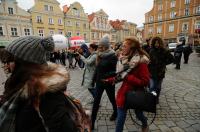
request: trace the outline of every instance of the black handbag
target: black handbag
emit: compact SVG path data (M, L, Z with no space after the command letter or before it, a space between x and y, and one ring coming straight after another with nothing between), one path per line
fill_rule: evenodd
M143 111L154 113L156 113L156 96L152 93L148 91L144 91L146 90L142 91L130 91L126 93L125 98L125 109L137 109Z

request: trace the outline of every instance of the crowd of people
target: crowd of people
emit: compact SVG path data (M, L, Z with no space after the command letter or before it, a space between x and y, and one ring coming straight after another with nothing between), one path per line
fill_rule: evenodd
M1 100L0 117L0 128L2 132L12 131L21 132L25 132L48 131L52 132L57 131L62 132L66 131L75 132L79 131L84 132L89 132L95 129L95 124L99 108L102 95L105 90L113 109L113 113L110 117L110 121L116 121L116 132L122 132L126 118L127 110L124 106L126 93L133 90L138 91L142 91L148 87L151 92L156 92L157 96L157 104L158 104L163 80L165 77L166 65L176 63L176 69L180 69L180 62L183 51L185 62L183 63L188 63L189 54L193 52L189 45L185 46L185 40L181 41L175 50L173 56L165 46L163 40L159 37L154 37L147 40L147 44L143 48L136 37L127 37L122 44L120 43L111 48L109 36L105 35L97 44L93 43L88 46L85 44L81 45L78 49L65 51L66 50L54 51L55 44L52 37L42 38L33 36L21 37L13 41L4 49L0 49L0 60L3 64L4 70L10 74L5 84L5 89ZM70 79L68 71L66 68L66 58L69 63L69 68L75 68L78 62L79 68L84 68L83 77L81 84L83 88L88 90L93 99L92 113L90 118L86 113L82 107L80 102L72 97L67 91L67 85ZM149 130L146 117L141 110L135 110L136 117L142 122L142 132L148 132ZM115 84L121 82L120 88L116 92Z

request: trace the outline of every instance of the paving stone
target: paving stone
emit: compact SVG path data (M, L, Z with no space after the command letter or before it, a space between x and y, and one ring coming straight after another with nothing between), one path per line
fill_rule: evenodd
M108 131L107 126L103 125L105 126L100 126L102 125L98 126L98 132L107 132Z
M169 127L173 127L177 125L172 121L164 121L164 123Z
M170 128L165 125L158 125L158 127L159 127L161 131L166 132L170 132L171 131Z
M192 129L193 127L196 131L200 131L200 124L194 124L193 126L192 124Z
M174 132L186 132L184 130L178 127L173 127L170 129Z
M178 121L180 122L176 122L177 126L179 126L181 128L186 128L192 125L184 121Z

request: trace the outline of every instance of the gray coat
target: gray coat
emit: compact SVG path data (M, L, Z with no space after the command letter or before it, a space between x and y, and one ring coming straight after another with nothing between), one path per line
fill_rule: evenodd
M85 63L85 67L84 71L83 76L82 84L84 88L92 88L92 82L95 70L96 65L95 64L97 56L96 52L94 52L87 58L86 58L83 56L80 57L81 60Z

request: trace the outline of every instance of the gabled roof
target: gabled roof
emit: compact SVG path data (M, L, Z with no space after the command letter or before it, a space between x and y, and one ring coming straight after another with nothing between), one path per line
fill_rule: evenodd
M91 13L93 14L88 15L89 23L93 21L95 14L96 13Z
M69 9L70 8L66 5L64 5L63 8L63 13L67 13Z
M114 21L110 20L109 22L112 27L116 30L122 30L123 29L123 25L125 21L125 20L120 21L120 19L119 21L118 19Z

